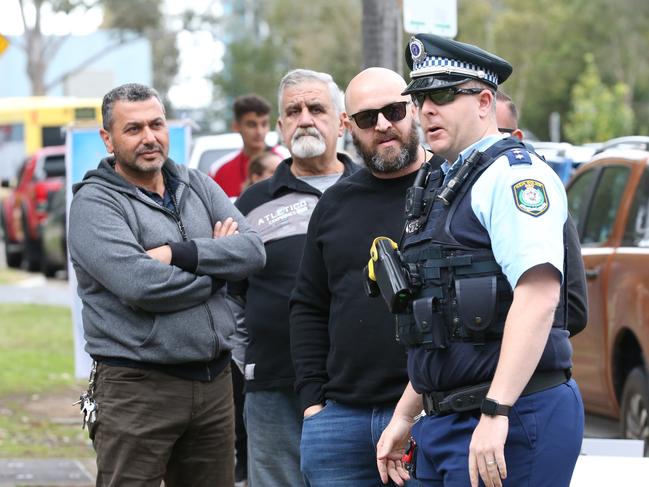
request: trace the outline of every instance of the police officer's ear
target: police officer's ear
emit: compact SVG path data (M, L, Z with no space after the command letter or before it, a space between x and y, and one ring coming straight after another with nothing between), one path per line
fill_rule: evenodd
M477 96L479 103L479 111L482 116L486 116L490 113L493 113L495 117L494 109L495 97L495 93L490 89L485 87Z

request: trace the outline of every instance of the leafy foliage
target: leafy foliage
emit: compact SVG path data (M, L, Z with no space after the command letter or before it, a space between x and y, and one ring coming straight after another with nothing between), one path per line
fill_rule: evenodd
M585 53L592 53L604 85L611 87L620 81L628 87L625 102L636 114L635 120L642 120L649 116L649 58L642 55L649 41L649 3L644 0L622 0L615 2L604 0L548 0L541 2L534 0L474 0L470 2L459 2L459 34L457 40L474 43L510 61L514 67L513 74L503 87L513 98L521 111L521 124L543 139L548 138L548 118L551 112L558 112L565 120L572 105L572 89L586 68ZM627 133L648 133L646 123L637 127L627 126Z
M359 0L334 0L311 2L296 0L260 0L253 11L254 19L236 12L224 23L225 37L230 39L224 59L224 69L214 79L217 90L228 102L237 96L253 92L265 97L277 111L276 89L282 76L292 68L306 68L327 72L332 75L342 89L361 68L361 31L360 27L361 9ZM231 117L231 113L222 113L224 117Z
M569 114L569 120L565 127L566 136L573 142L579 144L593 142L600 142L630 133L633 123L633 113L627 102L629 91L628 86L620 81L610 88L603 83L592 54L587 54L585 58L586 68L572 91L573 108Z
M579 119L567 116L577 105L573 88L581 79L587 68L584 55L591 52L602 84L611 91L614 104L620 99L635 113L634 122L622 121L617 126L626 133L649 133L649 57L643 55L649 42L649 2L645 0L544 0L473 0L459 3L457 40L476 44L510 61L514 67L513 74L503 87L517 103L521 116L521 124L542 139L548 138L548 118L551 112L558 112L563 120L571 120L571 139ZM401 8L398 0L255 0L234 0L227 3L226 15L216 18L213 10L204 14L188 13L182 24L189 30L210 30L227 44L223 70L213 78L216 97L229 106L235 96L255 91L276 105L276 90L280 77L291 68L304 67L329 72L342 88L370 60L367 53L390 50L385 41L375 41L363 51L363 5L370 4L383 8ZM161 9L162 0L144 0L136 2L121 0L19 0L22 4L47 5L55 11L68 12L95 4L107 5L105 23L133 34L160 32L164 20ZM175 44L158 35L154 44L155 72L155 85L164 93L177 69ZM48 55L29 65L34 79L42 75L44 62L53 57L55 46L47 48ZM37 37L28 47L36 53L40 41ZM228 109L221 112L219 118L232 117ZM397 51L403 54L403 44ZM622 82L626 88L617 87Z

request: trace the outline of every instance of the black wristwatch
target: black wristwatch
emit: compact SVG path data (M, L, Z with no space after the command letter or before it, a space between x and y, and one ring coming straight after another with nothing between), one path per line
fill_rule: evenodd
M500 404L496 401L489 398L484 398L481 404L481 413L490 416L502 415L503 416L508 416L511 406Z

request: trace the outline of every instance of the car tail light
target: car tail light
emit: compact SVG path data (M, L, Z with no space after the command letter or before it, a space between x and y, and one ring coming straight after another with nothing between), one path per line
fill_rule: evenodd
M35 189L36 217L39 223L46 217L46 213L48 204L48 193L47 188L41 185L37 185Z

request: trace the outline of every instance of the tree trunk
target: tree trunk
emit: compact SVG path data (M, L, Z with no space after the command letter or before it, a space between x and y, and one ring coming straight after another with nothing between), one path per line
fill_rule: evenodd
M392 69L401 75L404 58L402 14L400 4L397 0L363 0L362 36L363 50L363 67L382 67Z
M35 16L34 26L30 28L27 24L25 16L23 0L19 1L23 24L25 40L25 46L27 61L27 73L32 85L32 95L46 95L45 80L46 62L44 58L44 45L43 36L41 30L41 12L43 0L34 0Z

